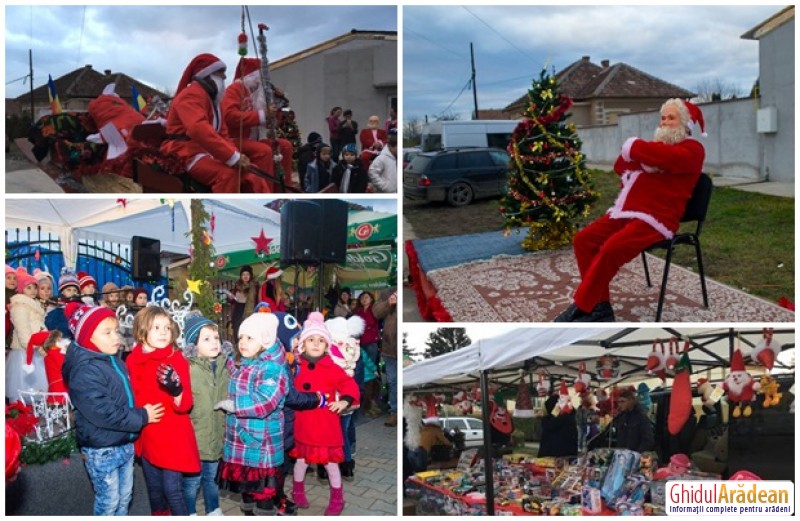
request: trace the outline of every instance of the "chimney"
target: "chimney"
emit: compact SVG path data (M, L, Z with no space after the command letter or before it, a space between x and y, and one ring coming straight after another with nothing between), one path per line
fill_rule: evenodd
M601 64L604 69L609 67L609 60L607 59L603 60L602 60Z
M105 69L104 72L105 76L110 76L112 71L109 69Z
M87 64L86 63L85 68L92 69L92 65L91 64Z
M590 62L590 56L586 55L582 57L582 61L587 63Z

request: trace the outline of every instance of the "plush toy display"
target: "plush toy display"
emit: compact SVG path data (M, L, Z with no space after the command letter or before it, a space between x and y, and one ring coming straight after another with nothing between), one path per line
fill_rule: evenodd
M545 371L539 371L539 381L536 388L538 397L545 397L549 396L551 385L548 373Z
M571 413L573 409L572 402L570 397L568 388L566 382L562 380L560 387L558 400L555 407L559 414L566 414Z
M575 381L574 388L575 392L579 395L581 395L586 392L590 389L591 381L591 376L585 372L585 363L581 362L579 365L579 371Z
M670 354L666 355L665 366L666 371L671 374L676 370L676 366L678 365L680 353L678 343L678 339L675 337L671 337L669 341L669 353Z
M525 418L534 418L534 412L533 402L530 396L528 385L526 384L524 372L520 369L520 383L516 397L515 408L513 415L514 417Z
M651 352L648 357L646 364L647 374L658 376L662 381L666 381L666 356L664 352L664 347L662 341L657 339L653 343L653 347Z
M692 412L692 406L691 365L688 355L687 349L689 343L687 342L678 363L675 367L676 372L673 383L668 418L668 430L670 434L674 436L679 433L686 423Z
M496 402L492 401L490 407L490 425L499 432L506 435L510 435L513 430L513 423L511 418L508 413L507 409L503 406L498 405Z
M451 404L457 407L460 413L466 415L472 414L473 410L473 404L471 394L467 391L462 390L454 394Z
M725 379L723 386L728 396L728 400L735 406L731 417L738 418L741 416L748 417L753 413L750 404L755 398L755 392L760 388L760 384L754 380L752 376L745 370L742 353L738 348L734 353L731 363L731 372ZM742 405L744 405L744 409L742 411Z

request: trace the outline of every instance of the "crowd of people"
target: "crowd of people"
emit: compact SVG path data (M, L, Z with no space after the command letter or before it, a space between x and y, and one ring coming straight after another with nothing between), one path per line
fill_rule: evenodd
M356 311L349 308L349 290L342 293L349 309L328 316L313 310L302 323L282 308L276 267L261 286L245 266L231 296L238 306L235 345L224 341L216 322L194 310L180 326L168 310L148 301L145 291L106 284L98 295L96 281L87 273L63 272L58 280L56 298L51 274L37 270L33 273L6 265L7 332L6 403L16 401L22 389L67 393L74 409L75 436L94 490L94 515L125 515L132 500L134 459L141 461L152 515L196 515L196 499L202 486L206 515L222 515L219 502L220 489L241 495L241 509L248 515L291 515L316 500L305 495L304 481L309 466L317 466L329 483L330 493L325 515L339 515L345 507L343 481L354 478L356 437L355 418L364 408L363 400L377 400L364 385L378 375L378 357L382 357L391 395L386 426L396 426L396 290L387 290L375 304L371 294L362 291ZM284 477L292 474L291 501L285 490ZM132 342L129 346L122 332L128 323ZM376 414L371 404L366 414Z

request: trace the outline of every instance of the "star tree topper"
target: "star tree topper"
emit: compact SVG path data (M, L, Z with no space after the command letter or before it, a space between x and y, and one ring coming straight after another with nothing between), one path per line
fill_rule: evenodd
M255 250L256 254L262 253L267 254L269 253L269 245L273 239L266 237L262 228L259 237L250 237L255 243Z

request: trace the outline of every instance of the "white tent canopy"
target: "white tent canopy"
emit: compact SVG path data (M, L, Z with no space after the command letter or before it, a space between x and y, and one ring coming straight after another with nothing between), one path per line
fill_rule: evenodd
M580 362L585 362L587 374L595 373L594 361L604 355L614 355L620 360L621 378L627 383L649 379L643 367L651 350L653 339L662 339L667 346L670 336L678 336L681 349L686 339L691 341L689 356L695 373L707 370L712 380L721 380L723 369L727 370L731 347L740 348L746 362L753 346L762 339L762 328L626 328L582 329L572 328L516 329L492 338L479 340L469 346L441 356L412 364L404 369L404 387L434 386L447 387L476 382L480 369L493 369L492 381L503 383L515 383L520 379L519 368L530 372L543 370L554 375L577 376ZM773 374L794 372L794 329L788 327L784 329L776 328L773 339L785 349L777 359Z
M434 382L443 383L457 379L463 375L476 375L483 371L508 367L530 358L544 354L596 334L601 330L597 328L554 328L544 329L518 328L493 338L481 339L466 347L441 356L425 360L405 368L403 372L403 387L415 387Z

